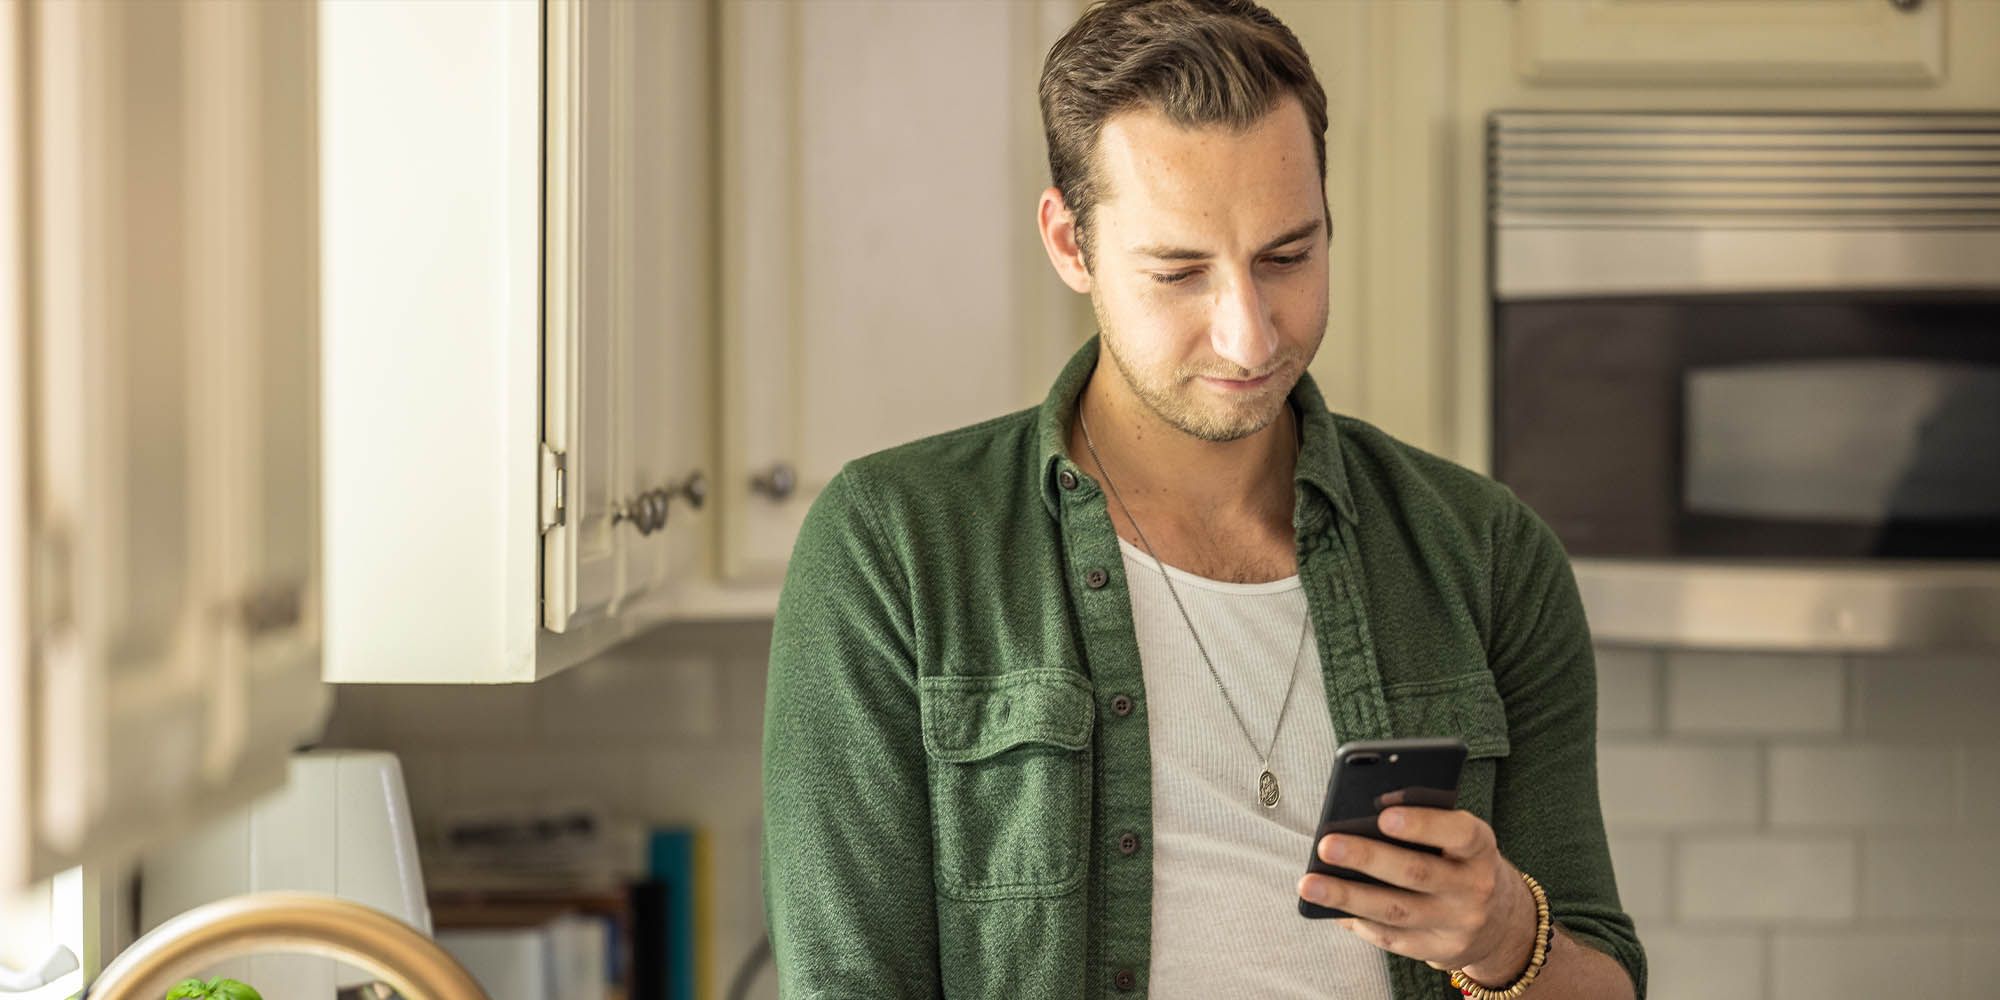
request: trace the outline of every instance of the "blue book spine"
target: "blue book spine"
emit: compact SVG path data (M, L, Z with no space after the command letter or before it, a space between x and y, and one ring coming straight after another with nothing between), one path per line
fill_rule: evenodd
M651 875L665 884L666 910L665 941L661 942L666 958L666 1000L696 1000L697 967L696 944L696 837L694 831L685 828L654 831L649 843L649 870Z

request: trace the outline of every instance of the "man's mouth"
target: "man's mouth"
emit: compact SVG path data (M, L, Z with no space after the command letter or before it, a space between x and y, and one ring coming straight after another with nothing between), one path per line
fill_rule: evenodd
M1244 391L1260 388L1269 382L1276 373L1276 371L1248 379L1239 379L1211 376L1200 376L1202 381L1214 387L1228 391Z

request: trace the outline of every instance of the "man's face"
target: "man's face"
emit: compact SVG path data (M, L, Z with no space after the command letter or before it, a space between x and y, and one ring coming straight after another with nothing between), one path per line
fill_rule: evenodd
M1108 120L1102 130L1097 165L1104 195L1091 216L1093 243L1089 288L1104 344L1133 395L1171 426L1205 441L1234 441L1270 425L1323 339L1328 313L1328 241L1322 187L1308 125L1298 101L1288 97L1245 134L1218 127L1183 129L1155 110L1127 111Z

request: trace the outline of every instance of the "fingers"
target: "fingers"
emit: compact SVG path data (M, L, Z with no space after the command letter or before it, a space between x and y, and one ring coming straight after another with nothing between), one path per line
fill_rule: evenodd
M1334 921L1340 926L1365 942L1383 950L1413 958L1418 957L1410 954L1411 946L1409 932L1371 920L1356 918L1344 918Z
M1436 904L1422 895L1393 888L1374 886L1318 874L1308 874L1301 879L1297 889L1301 898L1320 905L1335 908L1388 927L1405 928L1424 926L1436 920L1432 912Z
M1377 879L1386 884L1378 886L1310 873L1298 883L1301 898L1353 914L1337 921L1357 936L1381 949L1431 963L1449 963L1451 968L1465 965L1467 957L1491 953L1491 928L1498 926L1506 901L1499 892L1508 863L1499 854L1491 827L1469 812L1402 805L1382 810L1376 821L1381 833L1410 844L1439 848L1441 855L1347 833L1329 833L1317 842L1316 853L1323 862Z
M1459 860L1469 860L1496 849L1496 842L1490 826L1478 817L1464 810L1444 810L1414 807L1397 807L1384 810L1378 817L1378 826L1383 833L1401 840L1441 848L1447 857Z
M1361 872L1401 888L1426 893L1442 892L1455 874L1458 863L1406 848L1361 837L1332 834L1319 841L1318 852L1320 859L1328 864Z

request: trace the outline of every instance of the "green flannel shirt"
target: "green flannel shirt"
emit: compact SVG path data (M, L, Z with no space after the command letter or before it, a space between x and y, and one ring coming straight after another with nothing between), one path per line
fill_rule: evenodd
M764 896L783 997L1115 998L1145 994L1150 947L1152 790L1144 681L1120 550L1101 487L1067 454L1067 428L1099 354L1094 338L1070 360L1043 405L855 460L842 469L811 506L795 546L773 627L764 739ZM1340 740L1455 735L1470 745L1459 805L1491 823L1503 854L1545 885L1554 919L1579 941L1614 956L1645 995L1644 954L1618 899L1599 806L1595 760L1595 669L1588 630L1568 561L1553 532L1504 486L1329 410L1309 375L1292 392L1304 435L1295 475L1296 559L1315 629L1329 713ZM1456 997L1444 973L1391 954L1395 1000ZM1289 884L1243 885L1241 891L1293 895ZM1120 851L1127 832L1141 847Z

